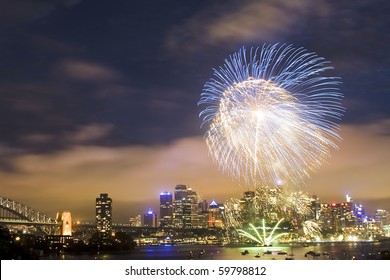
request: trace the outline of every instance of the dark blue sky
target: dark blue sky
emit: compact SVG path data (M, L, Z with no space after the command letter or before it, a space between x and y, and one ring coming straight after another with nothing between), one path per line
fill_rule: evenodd
M281 16L291 16L291 21L271 18L270 26L263 22L264 14L248 14L241 31L239 10L256 2L250 1L184 1L96 1L2 1L0 27L0 67L1 127L2 143L13 146L35 148L21 139L27 134L60 134L91 123L103 123L113 125L114 132L106 145L120 145L134 143L155 144L187 136L202 135L199 125L197 102L204 83L211 77L212 68L221 65L225 57L242 46L260 46L265 43L289 43L307 48L330 60L335 68L334 75L342 76L347 111L343 121L347 123L371 122L389 117L390 62L389 57L389 4L385 1L293 1L296 6L279 1L272 9L281 9ZM229 12L236 27L224 30L232 33L219 35L224 31L217 25L229 19ZM256 1L263 2L264 9L270 9L270 1ZM206 28L220 28L212 33ZM50 149L62 143L44 147ZM317 6L309 2L318 2Z
M332 62L335 69L331 74L342 78L341 90L345 96L346 113L340 124L358 127L380 124L379 134L390 135L389 119L390 89L390 2L383 0L329 0L200 1L54 0L30 1L1 0L0 5L0 164L5 177L21 172L20 163L28 156L47 155L68 151L77 146L120 147L168 145L180 139L191 137L202 137L206 130L200 128L198 101L204 84L212 75L212 68L222 65L225 58L242 47L261 46L266 43L286 43L312 51ZM18 184L10 179L8 189Z

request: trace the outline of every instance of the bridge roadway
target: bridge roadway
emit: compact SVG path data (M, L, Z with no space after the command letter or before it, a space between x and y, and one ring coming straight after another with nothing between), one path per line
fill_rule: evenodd
M3 218L0 217L0 225L22 225L41 226L56 226L60 225L56 222L48 223L50 222L36 222L24 220L11 219Z
M125 224L113 223L112 229L117 232L123 231L126 232L141 232L145 233L147 232L151 233L159 231L164 231L168 233L172 231L176 233L182 233L190 231L196 233L203 233L208 232L213 233L217 229L197 228L185 228L163 227L165 228L157 227L134 227L129 224ZM60 225L55 222L51 223L43 222L35 222L23 220L11 219L5 219L0 217L0 225L19 225L34 226L38 227L45 226L57 227ZM89 223L83 223L79 224L77 223L73 223L73 231L84 230L91 230L96 229L96 224L91 222Z

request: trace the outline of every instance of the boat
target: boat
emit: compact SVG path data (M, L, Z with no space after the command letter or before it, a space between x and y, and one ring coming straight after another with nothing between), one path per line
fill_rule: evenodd
M204 255L205 254L205 250L203 249L197 254L200 256Z
M250 251L246 250L240 253L243 255L246 255L250 253L248 252Z
M193 259L194 257L193 253L194 252L190 251L189 250L188 259Z

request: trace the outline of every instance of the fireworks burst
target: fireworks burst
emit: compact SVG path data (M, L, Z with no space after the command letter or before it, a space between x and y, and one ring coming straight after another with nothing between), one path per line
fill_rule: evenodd
M249 53L243 48L225 60L224 66L214 70L214 77L206 83L199 104L208 106L199 114L205 124L211 124L205 136L210 153L221 169L236 179L252 185L263 184L275 185L280 181L296 183L301 182L313 172L329 157L331 148L338 148L334 140L339 140L338 127L333 121L341 118L344 109L341 105L342 95L339 91L340 78L334 77L320 76L325 71L332 68L325 59L302 48L293 48L292 46L266 45L261 49L251 49Z
M303 223L302 225L304 233L306 237L313 240L320 239L322 238L321 230L319 225L316 222L309 220L304 222Z
M256 235L253 235L248 232L241 229L238 229L239 234L248 238L258 243L259 245L264 246L268 246L274 241L280 237L287 234L288 233L281 233L275 236L273 235L278 226L283 219L279 220L278 222L273 228L270 234L267 236L266 232L266 228L264 218L262 221L262 227L263 235L261 236L256 227L254 227L251 223L250 226L254 231Z
M225 224L227 228L242 228L247 222L256 224L260 223L260 219L274 220L277 219L284 219L289 221L296 225L307 216L312 214L310 207L310 199L308 195L300 191L289 192L287 187L279 187L271 188L264 186L255 188L255 191L248 192L250 195L246 198L241 199L231 198L224 203L224 212Z

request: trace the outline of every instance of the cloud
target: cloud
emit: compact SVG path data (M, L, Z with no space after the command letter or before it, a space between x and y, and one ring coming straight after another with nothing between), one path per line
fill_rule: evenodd
M176 27L168 34L166 44L169 49L178 50L176 49L192 50L203 46L212 45L217 45L229 43L244 42L256 40L265 41L273 40L283 34L287 33L291 33L291 30L298 28L304 18L308 16L325 15L329 12L325 1L296 0L274 0L254 1L241 1L234 5L230 5L228 9L221 6L215 6L207 9L189 19L182 25Z
M46 52L50 54L69 54L73 52L73 53L77 51L77 46L71 43L63 41L64 40L55 39L49 36L44 36L39 34L35 34L33 33L26 36L31 43L33 48L34 46L38 51L42 51Z
M76 131L66 133L65 137L64 137L67 141L75 143L83 143L98 140L103 138L109 134L112 130L113 126L109 124L89 124L82 126L78 127Z
M146 208L156 206L159 192L166 190L172 190L176 184L183 183L189 184L196 191L221 201L223 196L219 195L222 187L225 195L231 194L238 190L239 194L243 189L237 188L229 178L220 174L208 156L207 149L202 137L181 139L169 145L149 147L143 146L133 146L117 148L96 146L74 146L69 149L50 154L28 154L14 157L10 160L18 172L16 174L0 173L4 195L29 205L29 200L38 203L32 206L43 212L53 215L62 207L70 210L69 204L76 200L93 200L102 192L107 192L114 200L123 201L122 205L127 205L130 211L122 211L116 208L117 218L126 221L131 213L133 203L143 204ZM90 213L73 213L88 219L93 219L93 208Z
M28 22L34 20L45 17L51 14L52 12L61 7L70 7L78 4L82 0L41 0L37 1L25 0L2 0L0 3L0 24L7 26L13 25L15 24Z
M47 154L14 154L7 157L16 172L0 172L0 180L2 184L2 195L14 199L53 216L57 211L66 209L72 211L72 215L89 220L93 220L94 200L102 192L108 193L114 202L114 220L126 222L129 216L142 213L150 207L157 209L158 205L158 194L162 191L173 191L175 184L187 184L208 200L214 199L220 203L231 197L240 197L247 187L241 186L219 171L208 154L208 150L204 140L200 137L190 137L177 140L167 145L146 146L138 145L115 147L106 147L94 145L83 145L82 141L63 150ZM388 119L375 125L343 125L341 133L344 139L340 144L340 151L333 151L333 156L309 181L305 189L312 194L317 194L323 202L342 201L346 192L363 203L380 199L390 201L389 175L390 165L390 136L382 132L388 124ZM98 125L96 131L101 131Z
M94 63L79 60L71 59L67 59L60 62L59 67L60 71L67 76L71 78L76 80L93 81L111 81L120 78L120 75L115 71L107 67Z
M91 123L86 125L80 125L67 130L60 130L56 133L53 132L49 133L34 133L21 136L19 140L25 147L30 147L30 152L33 151L43 151L50 152L62 150L66 147L73 147L77 145L89 145L103 142L107 140L110 136L115 137L113 134L114 126L107 123ZM1 144L0 146L0 152L1 150ZM26 153L29 149L27 148Z
M0 143L0 157L6 157L8 156L22 153L24 151L21 149L12 147L6 144Z
M32 134L21 137L23 138L22 140L28 143L35 144L46 144L54 140L55 136L51 134L42 134L34 133L36 134Z
M332 194L337 194L341 197L348 193L353 196L372 200L382 198L390 198L390 190L389 186L390 176L389 172L390 168L390 153L389 120L387 119L377 123L362 125L343 125L341 128L341 135L343 139L339 146L339 150L334 152L328 163L323 165L310 181L308 185L316 192L328 197Z

